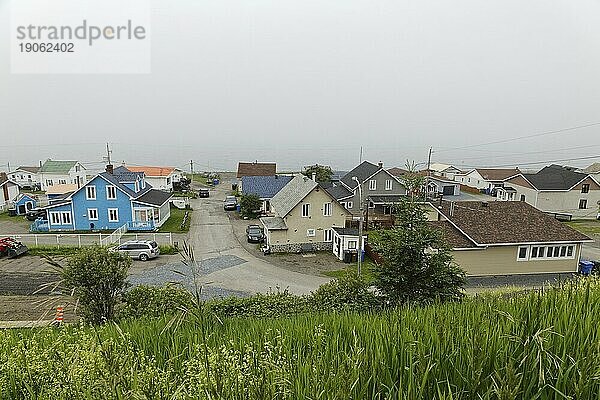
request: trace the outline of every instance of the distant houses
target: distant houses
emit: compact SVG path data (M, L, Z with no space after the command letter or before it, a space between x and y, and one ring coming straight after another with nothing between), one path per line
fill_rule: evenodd
M568 218L594 219L598 217L600 201L600 184L594 177L587 173L578 172L575 168L565 167L557 165L550 165L535 173L523 173L507 180L503 188L498 189L497 200L510 201L523 201L545 212L554 214Z
M489 195L495 188L503 187L506 181L520 174L520 170L517 168L476 168L465 172L456 174L453 179L463 185L486 191Z
M12 207L14 201L18 196L20 192L19 187L15 182L9 179L6 173L2 172L0 175L0 211L4 211Z
M41 190L47 191L50 186L59 185L71 184L75 185L79 188L86 183L86 170L80 162L76 161L62 161L48 159L38 171L41 186Z
M9 179L17 184L20 188L30 190L37 190L41 189L39 171L42 167L28 166L19 166L16 170L12 171L7 174Z
M156 189L170 192L173 191L173 182L179 182L182 176L182 171L174 167L152 166L121 166L116 168L115 169L115 173L128 172L135 172L144 174L146 182Z

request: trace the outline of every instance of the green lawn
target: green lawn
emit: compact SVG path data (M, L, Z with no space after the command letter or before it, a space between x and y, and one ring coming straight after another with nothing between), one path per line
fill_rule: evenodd
M582 233L589 235L600 235L600 220L574 220L572 221L566 222L566 224Z
M327 271L323 272L323 275L335 278L338 278L348 272L357 273L357 263L352 263L341 269L332 271ZM365 278L369 282L373 281L374 277L373 273L375 266L374 262L367 257L366 256L365 262L362 263L361 269L361 273Z
M190 227L190 223L192 216L192 209L182 210L177 208L171 207L171 214L168 220L159 228L158 232L168 232L179 233L188 232ZM185 226L181 226L186 212L190 212L187 220Z
M8 212L4 212L0 213L0 221L7 221L23 227L28 229L31 224L31 222L27 220L24 216L12 216L14 217L9 216ZM10 233L12 232L7 232Z

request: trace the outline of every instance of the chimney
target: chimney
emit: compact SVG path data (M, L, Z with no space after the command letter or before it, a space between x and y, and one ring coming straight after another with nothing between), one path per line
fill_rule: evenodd
M312 175L312 180L316 182L316 172L313 172Z
M106 171L107 173L112 175L114 170L113 169L113 165L111 164L107 164L106 167Z
M8 180L7 174L4 172L0 172L0 182L4 182L4 181Z
M382 161L379 161L378 164L379 168L383 168L383 164L384 165Z

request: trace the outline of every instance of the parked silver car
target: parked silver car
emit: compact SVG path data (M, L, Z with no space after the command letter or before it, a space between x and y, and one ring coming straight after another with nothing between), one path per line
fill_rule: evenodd
M226 196L225 200L224 201L224 209L225 211L229 211L236 210L238 205L237 198L234 196Z
M148 259L155 258L160 254L160 250L157 243L155 241L141 240L134 240L123 243L117 247L113 248L113 250L129 256L132 258L141 260L142 261L147 261Z

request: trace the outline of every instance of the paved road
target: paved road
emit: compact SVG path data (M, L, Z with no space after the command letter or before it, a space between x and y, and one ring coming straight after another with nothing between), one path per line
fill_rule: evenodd
M231 222L222 207L222 202L229 188L225 185L220 185L211 191L211 197L192 200L191 204L195 211L189 234L189 242L194 249L197 260L204 260L203 264L210 265L205 269L207 273L200 278L206 287L217 287L244 293L266 292L270 290L287 289L292 293L299 294L306 294L316 289L321 285L329 281L328 278L298 273L277 267L258 258L248 252L235 236Z

